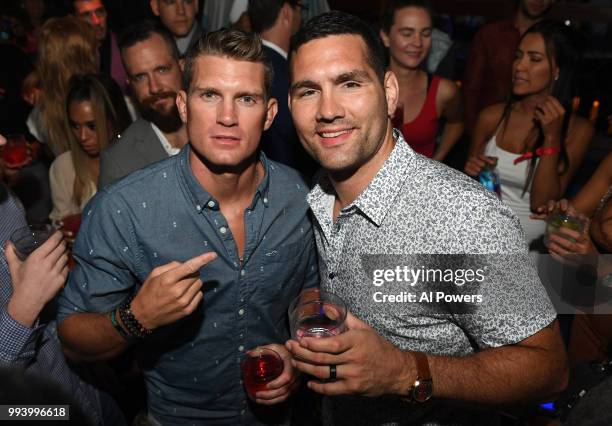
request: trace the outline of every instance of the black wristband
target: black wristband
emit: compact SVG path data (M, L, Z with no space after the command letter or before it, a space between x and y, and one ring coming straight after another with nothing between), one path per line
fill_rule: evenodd
M129 341L133 340L132 338L124 328L119 323L116 318L116 315L118 308L116 308L110 312L109 313L109 317L113 326L118 333L124 338Z
M145 338L153 332L146 328L136 319L131 310L130 306L133 299L131 297L126 303L119 308L119 312L121 320L126 327L130 335L136 338L141 339Z

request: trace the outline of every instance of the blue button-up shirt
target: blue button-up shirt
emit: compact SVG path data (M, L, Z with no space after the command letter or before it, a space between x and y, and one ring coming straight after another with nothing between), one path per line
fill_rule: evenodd
M240 363L246 351L259 345L285 342L288 338L287 307L303 287L318 284L317 259L306 200L307 188L294 170L269 160L262 154L259 160L264 164L265 175L244 215L246 242L241 263L229 225L219 208L219 203L201 186L193 175L189 163L190 146L186 146L180 154L137 172L99 192L84 210L84 219L74 250L77 264L59 301L60 320L71 314L81 312L108 312L134 294L154 268L173 261L183 262L204 252L215 251L219 258L204 266L199 273L203 282L204 301L192 315L158 330L142 344L150 414L163 424L213 423L218 424L259 424L250 408L241 381Z

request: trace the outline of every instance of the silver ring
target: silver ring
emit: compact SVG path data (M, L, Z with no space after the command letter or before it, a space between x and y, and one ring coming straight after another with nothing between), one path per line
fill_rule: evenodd
M329 366L330 373L329 376L329 380L335 380L337 377L337 366L333 364L332 364L330 365Z

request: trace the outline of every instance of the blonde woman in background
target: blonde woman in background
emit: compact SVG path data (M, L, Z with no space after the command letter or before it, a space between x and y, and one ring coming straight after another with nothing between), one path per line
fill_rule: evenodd
M64 103L70 78L74 75L81 74L92 74L98 72L99 62L97 41L92 28L85 22L73 17L51 18L41 28L39 43L39 55L36 70L41 91L40 96L28 120L28 126L31 132L37 139L46 144L56 156L68 150L69 133L64 123L65 116Z
M53 209L49 217L54 222L62 221L65 217L80 213L85 205L96 192L99 169L99 154L117 134L123 131L129 124L129 116L118 87L115 88L119 95L112 96L113 90L107 87L115 83L109 78L91 74L83 76L74 76L69 83L63 110L62 125L66 134L69 150L58 156L51 165L49 173L53 205Z

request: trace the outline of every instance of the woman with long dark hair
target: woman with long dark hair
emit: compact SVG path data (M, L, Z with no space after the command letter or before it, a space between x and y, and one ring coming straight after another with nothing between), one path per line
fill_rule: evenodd
M531 212L549 200L558 200L563 196L571 179L583 160L594 130L588 121L572 113L571 107L578 52L569 28L559 23L548 21L542 21L528 29L521 39L513 66L512 94L506 103L490 106L480 113L474 132L468 161L465 166L465 173L476 178L486 166L497 167L500 178L502 200L511 207L519 217L529 244L544 233L545 223L530 218Z
M73 76L68 85L63 124L69 137L68 142L69 150L57 157L52 164L49 171L53 204L53 210L50 215L51 221L59 221L67 216L80 213L84 205L96 193L99 170L99 154L118 133L122 132L129 123L129 116L122 97L115 99L111 96L113 82L108 78L92 74L83 76Z

